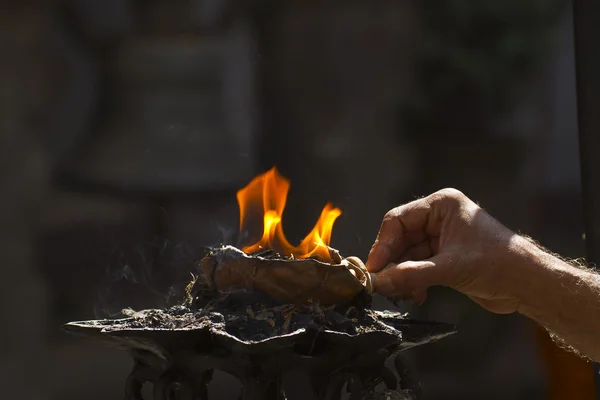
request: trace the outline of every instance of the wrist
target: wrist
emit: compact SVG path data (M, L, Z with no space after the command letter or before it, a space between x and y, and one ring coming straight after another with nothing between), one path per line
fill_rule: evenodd
M513 264L521 274L520 284L516 285L517 312L526 316L540 324L569 346L596 360L600 360L600 350L596 333L600 332L600 309L598 305L598 295L600 291L600 275L584 267L572 265L524 238L510 239Z
M538 299L542 298L542 292L545 285L544 281L546 280L545 274L547 253L527 238L516 234L511 237L509 242L507 256L506 265L511 282L511 293L518 302L517 312L528 315L532 307L536 307Z
M565 280L570 280L577 275L580 271L550 253L528 239L517 235L511 242L511 252L514 257L513 264L516 270L517 280L515 295L519 302L517 312L538 321L544 321L551 316L544 315L546 310L554 309L551 303L561 301Z

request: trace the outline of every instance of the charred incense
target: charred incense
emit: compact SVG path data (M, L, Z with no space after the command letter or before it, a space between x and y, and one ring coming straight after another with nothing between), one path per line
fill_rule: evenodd
M274 299L283 303L302 304L314 302L324 306L348 303L363 293L372 294L371 278L364 265L358 258L352 257L343 259L335 250L331 250L333 263L325 263L311 258L305 259L284 258L272 252L249 255L232 246L223 246L212 251L200 262L198 270L203 279L219 292L226 292L237 289L251 289L264 293Z

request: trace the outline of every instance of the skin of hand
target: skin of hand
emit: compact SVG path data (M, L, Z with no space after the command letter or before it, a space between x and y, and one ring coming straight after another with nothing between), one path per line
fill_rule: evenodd
M428 196L390 210L384 217L380 230L368 257L367 268L375 277L375 292L389 298L400 299L409 299L418 304L425 302L427 287L435 285L447 286L460 291L485 308L495 313L511 313L517 310L519 302L518 294L514 292L511 282L519 278L511 266L513 257L520 252L515 242L516 234L498 222L462 193L454 189L444 189Z
M518 312L534 320L550 331L555 339L595 360L600 360L600 275L582 266L574 266L545 250L529 239L515 233L501 224L458 190L445 189L431 195L393 209L386 214L367 261L367 266L374 282L374 291L386 297L396 299L409 299L418 304L425 301L427 288L436 285L445 286L458 290L491 312L504 314Z

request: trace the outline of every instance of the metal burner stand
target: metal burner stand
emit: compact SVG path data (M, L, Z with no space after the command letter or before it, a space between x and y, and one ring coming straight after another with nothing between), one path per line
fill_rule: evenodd
M172 329L149 327L136 329L115 327L120 321L89 321L69 323L63 328L72 333L95 337L111 345L129 350L135 360L134 367L126 382L126 400L143 400L141 388L146 381L154 384L154 400L208 400L207 386L215 369L236 377L242 384L241 400L341 399L345 387L350 400L369 399L418 399L420 394L419 385L411 379L407 369L397 353L408 348L438 340L455 332L452 325L408 320L398 314L387 313L380 318L381 325L374 329L353 335L330 330L306 328L260 341L243 341L225 331L225 318L220 313L211 313L202 324L193 327ZM389 390L384 394L375 390L381 383ZM386 361L393 358L391 367L386 367Z
M196 354L192 354L179 360L183 362L167 366L153 365L148 354L142 351L133 351L135 365L126 382L126 399L137 400L142 399L141 390L142 384L149 381L154 384L154 400L203 400L208 399L207 385L211 381L213 370L221 370L239 378L242 385L241 399L246 400L340 399L345 386L352 400L364 399L377 383L383 382L387 389L395 391L401 389L411 394L410 399L419 399L420 388L407 374L407 369L399 356L394 359L394 368L390 369L383 364L392 354L389 350L381 349L379 351L355 359L355 365L345 365L341 368L336 363L342 360L336 357L304 357L284 352L265 357L249 357L243 362L237 357L224 357Z

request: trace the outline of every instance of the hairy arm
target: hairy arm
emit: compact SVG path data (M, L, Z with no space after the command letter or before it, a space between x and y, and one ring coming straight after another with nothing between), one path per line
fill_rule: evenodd
M591 271L568 263L533 244L525 238L519 237L515 240L515 252L520 258L514 261L520 264L518 268L527 279L519 285L517 295L520 300L517 311L535 321L546 328L552 336L578 352L596 361L600 360L600 275Z
M375 291L388 298L409 299L419 304L426 300L428 287L438 285L449 287L461 292L486 309L495 313L509 313L518 312L534 320L551 332L552 336L587 357L600 361L600 275L588 269L568 263L539 246L531 240L508 229L460 192L453 189L446 189L391 210L385 216L367 262L367 267L374 277Z

